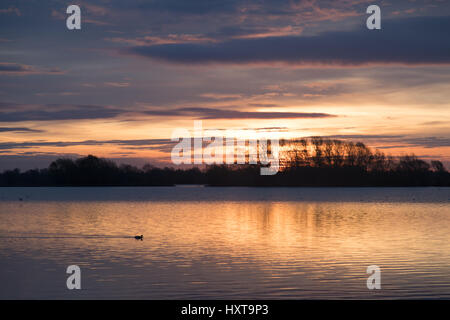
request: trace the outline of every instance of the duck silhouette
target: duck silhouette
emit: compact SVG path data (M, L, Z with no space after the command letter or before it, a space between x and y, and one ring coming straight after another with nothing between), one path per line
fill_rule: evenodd
M139 235L141 236L135 236L134 238L137 240L143 240L143 235Z

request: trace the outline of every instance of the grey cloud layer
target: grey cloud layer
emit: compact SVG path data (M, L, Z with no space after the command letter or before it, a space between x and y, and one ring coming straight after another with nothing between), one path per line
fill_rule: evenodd
M99 140L71 141L64 141L44 142L40 141L22 142L4 142L0 143L0 150L6 150L16 148L23 148L44 147L48 146L55 147L86 146L93 146L98 145L113 144L121 146L136 146L147 147L170 144L175 144L169 139L140 139L136 140Z
M37 130L24 127L0 127L0 132L44 132L41 130Z
M146 46L137 46L126 49L124 52L154 59L175 63L193 64L212 63L230 63L234 64L282 62L300 64L351 65L362 65L374 63L386 64L390 63L413 64L450 64L450 41L448 41L448 33L450 29L450 17L416 17L414 18L389 20L383 21L382 30L368 30L363 24L358 30L322 33L316 36L293 36L271 37L251 39L238 39L216 43L167 44Z
M37 68L33 66L18 63L0 62L0 75L17 75L40 74L61 74L64 72L58 68L45 69L43 68Z
M84 146L96 146L109 144L121 146L127 149L152 149L170 152L172 146L178 142L168 139L136 139L134 140L96 140L74 141L41 141L19 142L4 142L0 143L0 150L25 149L40 147L61 147ZM394 147L410 146L420 146L428 148L450 147L450 138L444 137L417 137L401 135L334 135L332 136L320 136L323 138L349 140L355 141L388 142L400 143Z
M105 106L89 105L74 105L62 104L34 105L7 103L0 103L0 122L42 121L61 120L71 120L113 118L120 115L132 112L134 110L123 109ZM216 108L179 108L170 110L136 110L135 112L143 115L171 117L181 116L189 118L202 119L273 119L316 118L321 118L334 117L334 115L323 113L274 112L257 112L217 109Z
M180 108L180 109L161 111L147 111L146 114L164 116L187 116L196 117L200 119L260 119L303 118L321 118L334 117L333 115L322 113L308 113L286 112L255 112L231 110L216 109L210 108Z
M0 122L10 122L33 121L65 120L95 119L104 118L112 118L123 112L120 110L107 107L91 105L71 105L67 104L55 105L54 104L42 105L16 104L14 103L0 103Z

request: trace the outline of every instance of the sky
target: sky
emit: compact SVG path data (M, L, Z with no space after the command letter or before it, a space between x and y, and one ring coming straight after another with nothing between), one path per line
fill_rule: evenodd
M178 128L193 129L194 120L202 120L204 129L240 129L289 138L320 136L363 142L390 155L415 154L427 161L437 159L450 166L450 0L406 0L386 1L344 0L340 1L292 0L226 0L131 0L63 1L3 0L0 4L0 170L42 168L58 157L78 157L91 154L116 160L120 163L170 165L171 135ZM368 30L366 8L374 3L381 8L381 30ZM66 9L72 3L81 8L81 30L68 30Z

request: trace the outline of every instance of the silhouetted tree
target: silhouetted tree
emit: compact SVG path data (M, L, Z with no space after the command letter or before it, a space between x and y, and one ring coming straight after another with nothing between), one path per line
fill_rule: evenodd
M280 172L272 176L260 176L261 164L241 165L217 165L207 166L203 171L196 167L183 170L170 168L157 168L149 164L139 168L124 164L118 166L112 161L90 155L76 160L61 158L51 163L48 169L35 169L22 172L18 169L4 171L0 176L0 186L169 186L179 184L208 184L212 186L450 186L450 175L440 161L432 161L431 165L412 154L396 158L385 154L377 150L373 151L362 143L347 142L316 137L309 139L280 140L282 151L280 155Z

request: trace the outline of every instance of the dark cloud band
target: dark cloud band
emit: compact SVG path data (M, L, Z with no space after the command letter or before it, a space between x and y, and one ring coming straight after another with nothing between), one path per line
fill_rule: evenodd
M88 105L51 104L43 105L36 105L5 103L0 103L0 122L42 121L63 120L100 119L105 119L112 118L132 112L138 114L150 116L171 117L185 117L189 119L288 119L311 118L323 118L336 117L334 115L323 113L276 112L259 112L230 110L214 108L182 108L159 110L132 110L116 108L108 106Z
M42 130L30 129L31 128L21 127L0 127L0 132L35 132L43 132Z
M313 118L322 118L335 117L334 115L323 113L309 113L287 112L253 112L247 111L229 110L209 108L179 108L181 109L158 111L148 111L144 114L162 116L184 116L207 120L208 119L276 119Z
M450 17L417 17L389 20L383 21L382 30L369 30L363 25L354 31L328 32L313 36L293 36L271 37L252 39L238 39L216 43L194 43L166 44L146 46L137 46L129 48L124 52L172 63L193 64L222 63L227 64L273 63L278 62L294 64L313 64L353 66L372 64L450 64L450 41L448 41L448 30L450 30Z

